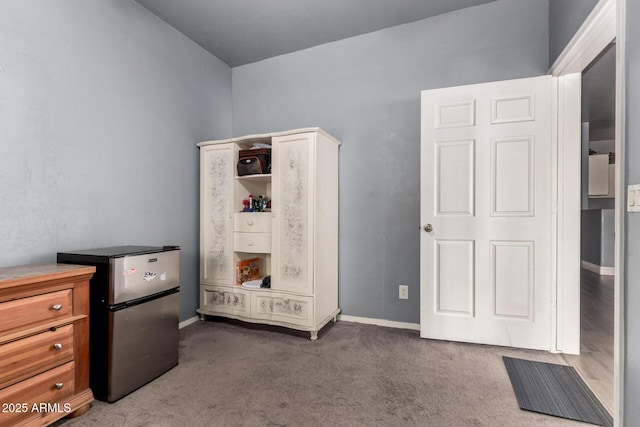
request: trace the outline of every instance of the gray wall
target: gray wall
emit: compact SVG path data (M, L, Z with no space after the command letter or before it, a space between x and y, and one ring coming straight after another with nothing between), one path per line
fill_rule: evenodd
M157 245L176 244L182 246L181 291L181 320L192 317L198 301L198 152L194 142L215 137L229 137L231 132L231 69L131 0L58 0L54 2L36 0L0 1L0 266L54 261L58 251L127 244Z
M582 122L581 127L581 209L588 209L589 207L588 185L589 181L589 159L588 155L589 151L589 122Z
M595 265L600 265L601 259L601 210L592 210L581 210L581 237L580 241L581 247L581 259Z
M560 54L597 3L599 0L551 0L549 3L549 42L548 63L549 67L553 64Z
M625 213L626 228L624 237L626 246L625 259L625 361L624 374L625 378L624 407L624 415L625 425L630 426L636 425L640 419L640 327L640 261L640 213ZM626 102L626 159L627 183L619 183L623 185L640 183L640 43L640 1L626 1ZM624 203L626 207L626 198Z
M614 267L615 261L615 209L601 209L601 260L600 265L606 267Z
M605 267L614 267L614 245L615 211L612 209L592 209L590 210L583 210L581 214L581 259L595 265Z
M312 126L322 127L344 142L340 150L340 287L339 302L344 314L419 323L419 261L420 91L426 89L546 74L547 68L548 6L547 1L501 0L484 5L273 58L233 69L233 134L239 135ZM398 300L398 284L409 285L409 300Z
M588 207L590 209L615 209L615 198L595 198L591 197L593 198L589 198Z

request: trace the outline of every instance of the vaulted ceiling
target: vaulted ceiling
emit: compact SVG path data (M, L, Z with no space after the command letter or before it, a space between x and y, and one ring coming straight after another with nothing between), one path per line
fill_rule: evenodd
M135 0L140 4L223 61L233 67L366 33L489 2L495 0L178 0Z
M490 2L495 0L168 0L134 0L233 68L268 58L367 33ZM584 96L589 97L584 107L590 116L594 129L612 129L614 114L611 106L614 92L614 56L609 53L603 60L601 65L593 66L590 73L593 77L587 77Z

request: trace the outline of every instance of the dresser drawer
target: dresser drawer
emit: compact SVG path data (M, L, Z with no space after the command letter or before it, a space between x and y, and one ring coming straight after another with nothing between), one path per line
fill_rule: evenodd
M243 212L234 214L234 231L239 232L252 232L271 233L271 223L272 217L271 213L259 212Z
M0 388L2 388L72 360L74 355L73 324L57 328L53 331L47 331L15 341L0 345Z
M271 233L254 233L234 232L234 250L239 252L254 253L271 253Z
M31 411L35 404L37 408L41 404L60 402L67 397L73 395L75 390L74 377L74 371L75 367L74 362L70 362L63 365L40 374L13 385L4 389L0 390L0 402L11 404L19 405L23 408L27 409L27 412L10 412L0 413L0 425L12 425L21 419L34 414ZM64 411L65 407L61 404L59 408L49 408L49 410L55 410Z
M0 332L9 330L20 327L26 327L60 318L69 317L72 315L72 290L69 289L60 291L43 294L0 303Z
M269 292L270 293L254 292L252 295L252 301L251 305L252 317L259 319L272 320L306 326L312 326L314 317L313 314L313 297L308 297Z
M211 286L207 286L202 289L203 294L202 296L201 307L208 311L224 314L231 314L246 317L250 317L250 292L239 287L235 288L219 287Z

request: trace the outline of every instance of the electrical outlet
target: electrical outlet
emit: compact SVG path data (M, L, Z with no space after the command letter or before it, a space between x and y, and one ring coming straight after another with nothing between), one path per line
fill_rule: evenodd
M399 299L408 299L408 286L406 285L399 285Z
M627 209L628 212L640 212L640 184L637 184L628 186Z

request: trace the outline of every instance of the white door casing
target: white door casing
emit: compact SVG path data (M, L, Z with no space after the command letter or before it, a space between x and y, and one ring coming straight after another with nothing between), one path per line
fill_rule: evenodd
M421 225L432 224L431 233L421 229L421 337L526 348L551 350L552 226L552 178L553 76L529 78L423 91L421 114Z

